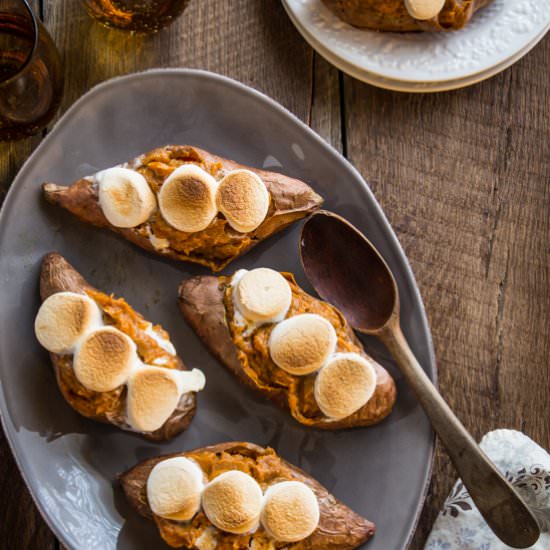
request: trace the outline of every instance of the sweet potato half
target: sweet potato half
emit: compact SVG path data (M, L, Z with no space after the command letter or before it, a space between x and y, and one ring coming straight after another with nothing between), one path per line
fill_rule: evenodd
M443 8L437 17L424 21L414 19L407 10L404 0L323 0L324 4L340 18L351 25L381 31L403 32L412 31L439 31L456 30L465 26L477 10L489 4L493 0L447 0Z
M386 370L379 364L375 365L377 380L376 388L373 396L364 406L351 415L340 420L328 419L318 408L313 393L315 373L305 376L294 376L277 367L270 357L267 345L273 324L262 325L246 336L234 321L233 302L231 296L230 277L198 276L182 282L179 289L179 305L184 317L214 356L232 372L245 385L257 391L291 413L298 422L307 426L329 430L366 426L378 423L390 413L396 398L395 382ZM292 274L282 273L289 283L292 291L292 301L287 317L306 312L320 314L332 323L338 336L338 351L354 352L366 355L362 345L343 316L335 307L308 294L298 286Z
M194 450L145 460L119 477L122 488L129 501L142 516L154 520L163 539L174 548L198 549L196 542L207 529L212 530L217 550L254 548L259 549L287 548L293 550L350 550L361 545L374 534L375 525L357 514L334 497L319 483L309 475L282 459L271 449L244 442L228 442ZM213 527L201 510L189 522L183 522L166 519L153 514L147 502L146 484L150 472L159 461L176 456L191 458L198 463L209 480L227 470L241 470L255 478L263 489L274 482L289 480L303 482L312 489L318 499L320 514L318 526L309 537L294 543L273 543L261 527L252 534L236 535L220 531Z
M40 294L43 301L53 294L63 291L87 294L101 306L105 323L114 326L132 338L137 346L138 354L143 357L152 354L162 353L154 339L144 333L141 327L145 320L122 299L107 295L91 286L76 269L57 253L49 253L44 257L40 277ZM59 388L64 398L72 408L82 415L100 422L112 424L124 430L133 430L126 422L126 384L108 392L97 392L89 390L80 383L76 377L72 366L73 356L50 353L52 363ZM166 440L186 429L194 416L196 407L196 396L192 391L183 395L173 413L163 425L154 432L142 433L149 440ZM180 370L187 370L180 358L171 356L171 364L166 368L176 368Z
M184 164L196 164L217 178L230 171L245 168L255 173L263 180L270 194L270 206L266 217L259 227L248 233L242 233L233 229L220 213L206 229L193 233L186 233L172 228L162 217L158 208L145 223L132 228L121 228L111 225L104 215L98 201L98 189L92 177L78 179L69 188L52 183L43 183L43 190L46 200L64 208L83 221L115 232L134 244L150 252L177 260L192 262L206 266L215 271L221 270L230 262L273 234L317 209L323 202L322 198L302 181L276 173L245 166L194 147L171 145L144 154L123 165L142 174L153 191L158 194L164 180L178 167Z

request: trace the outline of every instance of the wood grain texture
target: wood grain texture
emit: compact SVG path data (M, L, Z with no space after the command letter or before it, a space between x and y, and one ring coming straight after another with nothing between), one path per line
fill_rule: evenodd
M0 509L0 548L7 549L34 549L53 550L56 546L57 542L54 536L47 526L36 508L20 474L9 447L2 431L0 429L0 491L2 502Z
M550 351L549 248L550 226L548 186L550 182L550 82L543 67L550 67L550 39L546 39L530 54L511 69L489 81L464 90L434 95L408 95L377 90L346 77L345 83L347 155L367 179L393 225L410 260L426 305L434 340L442 393L476 439L495 427L520 429L546 448L550 448L550 423L548 419L549 378L547 368ZM456 476L445 454L438 448L431 489L412 548L420 549Z
M550 38L543 41L532 53L503 74L466 90L425 96L384 92L345 77L310 50L288 20L279 0L192 1L183 16L172 26L154 36L135 36L103 28L88 17L76 0L42 0L44 20L60 50L65 64L66 88L61 113L91 87L107 78L153 67L197 67L234 77L270 95L314 128L327 141L347 155L368 180L395 229L411 261L426 304L434 338L442 393L476 437L495 427L519 428L549 449L550 427L547 411L550 383L546 372L550 351L549 243L550 123ZM0 547L26 549L59 547L31 502L3 436L0 440L0 485L4 501L13 503L0 509ZM455 476L446 456L438 450L431 490L412 548L420 549ZM0 144L0 201L23 161L39 142L40 136L14 144Z
M317 54L315 54L312 67L313 73L310 114L307 122L313 130L319 134L326 141L341 153L344 151L345 145L342 130L342 112L340 88L341 84L340 72Z

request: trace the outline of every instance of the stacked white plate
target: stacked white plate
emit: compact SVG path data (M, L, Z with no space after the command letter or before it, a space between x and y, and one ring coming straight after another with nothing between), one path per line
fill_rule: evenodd
M464 87L486 79L502 71L514 63L533 48L544 36L550 28L550 0L496 0L488 6L477 12L465 28L460 31L412 33L385 33L355 28L343 22L326 7L321 0L282 0L289 16L306 41L325 59L346 73L367 83L384 88L408 92L436 92Z

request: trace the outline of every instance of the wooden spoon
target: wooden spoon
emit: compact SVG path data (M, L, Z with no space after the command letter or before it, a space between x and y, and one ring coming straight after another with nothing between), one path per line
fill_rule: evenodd
M303 226L300 244L301 260L308 279L320 296L340 309L353 327L361 332L378 337L390 351L405 378L416 394L418 399L450 457L463 483L488 525L504 543L515 548L525 548L534 544L540 536L540 529L534 516L513 488L479 447L443 399L413 355L400 328L399 297L396 282L389 268L375 247L351 223L332 213L320 211L311 216Z

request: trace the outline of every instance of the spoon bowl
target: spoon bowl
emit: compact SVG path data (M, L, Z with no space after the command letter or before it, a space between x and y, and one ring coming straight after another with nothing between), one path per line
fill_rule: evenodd
M324 211L317 211L304 223L300 243L301 260L307 278L321 297L338 307L354 328L361 332L378 337L390 351L408 384L412 388L476 506L496 536L506 544L515 548L527 548L535 543L540 535L540 529L534 516L515 490L483 452L441 396L414 356L401 330L399 314L399 291L392 272L376 248L359 230L338 215Z
M372 335L389 323L399 310L399 298L395 279L379 252L370 242L365 246L366 238L344 219L334 214L322 211L319 215L311 216L303 227L301 238L301 259L307 277L320 296L328 300L343 312L352 326L358 330Z

